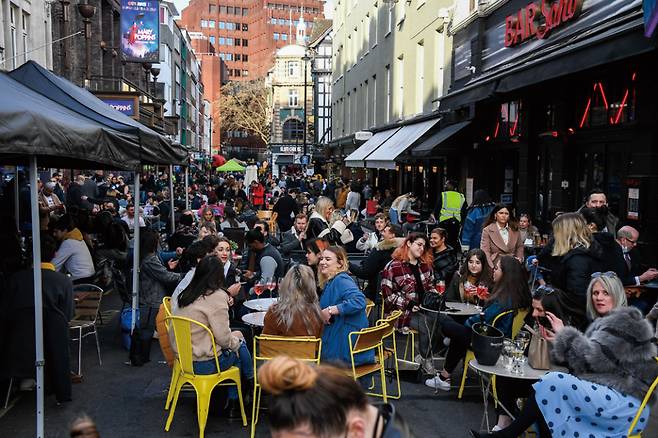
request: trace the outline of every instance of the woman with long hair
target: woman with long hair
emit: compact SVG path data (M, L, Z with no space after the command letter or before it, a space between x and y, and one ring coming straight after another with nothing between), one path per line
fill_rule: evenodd
M302 265L295 265L286 274L279 287L279 297L277 303L270 307L265 316L263 334L286 336L309 336L320 337L324 323L320 310L314 274L310 267Z
M220 225L221 230L228 228L243 228L246 232L249 229L246 223L238 220L236 210L230 207L226 207L224 212L225 216L224 221Z
M271 394L268 415L270 429L273 437L299 436L328 438L345 437L361 437L384 438L388 437L409 438L413 436L407 425L396 412L394 406L390 404L370 405L368 398L359 384L342 370L326 365L314 367L301 361L284 356L279 356L263 365L259 370L258 379L264 390Z
M563 213L552 222L553 232L553 245L550 253L554 258L552 262L553 270L550 276L550 283L562 291L558 297L570 325L583 329L587 326L586 307L586 292L590 275L601 270L603 254L600 245L592 239L592 234L583 217L580 213ZM540 263L544 265L542 255L539 256Z
M231 331L228 312L230 295L226 288L224 273L224 265L217 256L211 255L203 258L199 263L190 284L183 290L178 298L178 309L173 315L189 318L207 326L212 331L216 345L220 370L217 370L210 335L199 326L192 325L191 332L194 371L198 374L212 374L236 365L240 370L243 378L249 387L253 382L254 373L252 359L242 334L238 331ZM229 405L227 414L231 417L239 417L239 412L237 388L231 385L228 389ZM171 330L170 335L173 348L177 351L175 336Z
M559 318L551 312L545 312L552 327L542 329L543 336L552 343L551 357L555 362L566 364L571 373L551 372L534 384L523 410L507 428L490 434L470 433L476 437L517 437L532 424L538 424L539 437L566 436L626 436L630 423L636 414L649 387L658 374L658 363L654 360L657 352L652 329L638 309L626 306L626 297L622 283L614 272L595 272L591 277L586 296L588 312L593 321L584 333L573 327L565 326ZM639 436L648 422L650 411L645 408L632 434Z
M349 333L368 327L368 322L365 310L366 306L365 297L347 271L349 266L346 253L342 247L331 246L322 252L319 263L319 283L323 290L320 300L321 313L325 326L322 337L322 359L341 362L346 365L351 363L349 343ZM355 364L374 363L374 350L356 354L355 359Z
M334 211L334 203L328 197L320 196L315 204L315 209L310 217L306 232L308 239L317 238L323 238L329 241L333 245L343 245L349 243L354 239L351 231L347 227L349 223L349 218L345 217L332 223L332 218Z
M528 287L526 270L514 257L507 255L500 257L494 272L494 285L492 293L486 301L483 310L484 316L476 315L469 318L465 323L461 324L449 317L441 317L440 323L443 334L450 339L450 343L444 364L443 370L434 377L426 380L425 384L430 387L446 391L450 390L451 375L470 347L472 325L481 321L492 324L496 316L509 310L529 309L531 295ZM497 321L496 326L507 338L511 337L514 314L510 314L502 317Z
M319 274L318 270L321 253L330 246L329 241L319 238L317 239L307 239L304 243L307 265L312 269L314 275L316 286L316 291L318 296L321 296L322 289L319 284Z
M518 228L518 224L507 206L498 203L493 209L484 225L481 238L480 247L484 252L487 258L488 263L491 268L495 266L499 257L506 255L510 255L515 257L521 263L524 259L524 246Z
M482 286L491 287L493 278L491 271L487 262L485 253L478 247L467 252L465 258L465 263L463 263L458 272L454 275L452 280L446 291L446 300L454 302L468 302L475 303L477 300L476 292L477 286Z

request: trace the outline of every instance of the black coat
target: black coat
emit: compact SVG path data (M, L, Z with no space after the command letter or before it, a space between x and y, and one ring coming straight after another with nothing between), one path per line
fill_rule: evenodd
M291 214L296 216L299 212L299 207L294 199L289 194L285 194L277 201L272 210L278 214L276 221L279 227L280 232L287 232L293 226L294 220L291 218Z
M622 283L626 285L625 278L628 270L624 258L622 248L617 242L612 234L608 232L598 232L593 234L593 239L602 247L602 263L601 268L602 272L610 271L615 272L622 281ZM636 284L633 277L632 284Z
M398 240L386 240L378 243L377 247L372 251L368 255L359 265L352 263L349 266L349 271L357 277L361 279L368 280L368 285L364 293L371 300L376 301L381 277L381 273L385 267L391 260L391 256L393 252L398 246Z
M444 250L437 254L435 252L433 265L435 281L444 281L448 285L458 268L458 263L456 253L450 245Z
M47 389L55 392L58 401L66 401L71 399L71 385L69 355L69 321L73 314L72 282L63 273L42 269L43 305L43 325L45 370ZM11 277L7 285L6 318L0 325L1 332L0 347L4 359L0 361L0 376L22 378L35 377L35 346L33 278L33 270L22 270Z

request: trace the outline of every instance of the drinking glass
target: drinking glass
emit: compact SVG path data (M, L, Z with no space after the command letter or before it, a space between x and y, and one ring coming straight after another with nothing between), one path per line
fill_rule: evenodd
M520 341L516 341L512 344L514 345L513 350L513 357L512 364L511 373L519 375L523 375L523 367L525 360L523 345Z
M263 293L266 287L266 282L265 284L264 279L260 279L254 286L254 291L258 298Z
M505 338L503 341L503 345L502 364L507 371L511 370L513 363L513 354L514 344L512 340Z
M520 343L520 345L523 349L523 351L525 351L529 344L531 339L531 335L528 331L522 330L517 335L515 339L516 341Z

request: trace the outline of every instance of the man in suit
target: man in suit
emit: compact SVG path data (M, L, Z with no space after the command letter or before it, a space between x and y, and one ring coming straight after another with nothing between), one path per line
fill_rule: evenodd
M641 284L658 278L658 270L651 268L641 273L641 266L639 258L639 252L635 249L639 238L639 232L634 228L630 226L623 226L617 233L617 243L621 246L626 264L626 274L622 278L623 286L639 286Z
M296 214L294 225L291 229L283 233L280 248L281 253L285 256L289 256L292 251L305 251L304 242L306 239L306 229L308 221L307 217L304 213Z

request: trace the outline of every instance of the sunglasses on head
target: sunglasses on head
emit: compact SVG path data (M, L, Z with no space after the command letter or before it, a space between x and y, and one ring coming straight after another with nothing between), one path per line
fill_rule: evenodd
M557 291L558 290L549 285L540 285L533 293L533 299L540 299L545 296L551 295Z
M595 272L591 274L591 279L603 277L612 278L617 278L617 274L615 272L611 271L606 271L608 272Z

